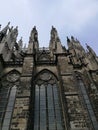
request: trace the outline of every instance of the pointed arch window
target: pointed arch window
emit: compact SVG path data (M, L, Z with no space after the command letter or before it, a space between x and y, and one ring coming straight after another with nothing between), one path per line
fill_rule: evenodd
M6 76L2 77L2 86L0 90L0 130L9 130L10 126L10 123L11 119L14 106L16 94L17 87L19 80L20 73L18 71L14 70L13 70L9 72Z
M46 71L42 73L37 77L37 78L35 86L35 97L34 114L34 130L64 130L63 120L62 111L61 105L59 92L59 88L56 82L56 77L55 79L54 75L47 71Z
M0 128L1 130L2 126L4 116L7 103L7 101L9 94L9 88L1 88L0 91Z
M98 123L94 112L93 109L92 105L87 92L86 87L82 79L82 76L80 75L81 74L76 72L76 75L80 89L82 95L84 100L84 102L86 105L89 115L90 118L93 126L94 130L98 130Z
M16 86L13 86L10 91L7 105L6 109L3 123L2 128L2 130L9 130L11 118L13 110L14 102L15 102L16 92Z

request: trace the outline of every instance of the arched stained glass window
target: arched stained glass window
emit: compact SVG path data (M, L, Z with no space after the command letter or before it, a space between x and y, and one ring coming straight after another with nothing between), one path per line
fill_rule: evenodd
M61 105L59 92L59 88L56 82L56 77L55 79L54 75L47 71L44 72L38 75L37 78L35 86L35 96L34 113L34 130L64 130L63 120L62 111Z

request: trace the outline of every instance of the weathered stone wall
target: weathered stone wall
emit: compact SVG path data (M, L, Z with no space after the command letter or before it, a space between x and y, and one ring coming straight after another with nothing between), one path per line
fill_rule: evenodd
M91 130L98 129L98 58L92 49L92 48L87 45L88 52L85 51L78 40L71 36L71 40L67 38L68 45L68 49L62 46L56 29L52 27L49 47L48 50L44 48L40 49L39 50L38 34L35 26L30 35L28 48L20 49L20 47L16 40L18 33L17 27L16 29L10 28L8 35L7 32L9 25L9 23L5 28L5 33L3 38L3 42L0 41L0 53L4 56L0 60L0 92L1 96L2 94L1 88L6 88L12 90L13 86L18 88L14 96L16 96L13 108L11 114L10 130L25 130L29 129L30 130L28 126L31 125L31 130L33 126L33 103L30 111L30 105L34 99L31 100L32 96L32 90L35 84L32 84L36 79L37 74L44 70L47 70L53 74L57 79L56 83L58 84L61 103L61 110L63 114L64 126L66 130ZM2 112L3 114L6 113L6 106ZM9 101L10 91L9 96L5 96ZM47 77L43 77L42 83ZM49 82L47 79L47 85ZM51 83L53 82L51 78ZM34 93L36 91L33 91L33 95ZM4 100L2 99L0 103ZM29 115L32 114L32 117ZM2 30L0 33L2 34ZM2 120L3 123L3 117Z
M28 121L30 113L29 110L30 101L31 91L31 81L32 77L33 65L33 58L31 57L26 57L24 60L22 71L20 80L20 84L18 88L17 89L16 99L14 108L13 113L11 124L11 130L15 130L17 129L22 130L26 130L28 126Z
M83 105L83 99L81 97L79 87L75 78L72 73L70 74L66 74L62 76L64 91L64 95L65 99L64 99L66 102L66 110L65 110L67 114L67 117L65 118L68 118L69 124L68 123L69 127L73 130L80 129L86 130L87 129L92 129L91 125L90 127L90 122L89 118L88 113L85 109L85 105Z
M68 58L65 56L59 56L58 59L58 63L61 75L62 74L67 73L71 73L73 69L72 65L69 65L68 62Z

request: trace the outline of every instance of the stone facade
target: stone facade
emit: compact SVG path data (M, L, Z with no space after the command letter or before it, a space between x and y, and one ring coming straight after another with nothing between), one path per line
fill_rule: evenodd
M87 44L87 51L83 48L80 42L72 36L70 39L67 36L67 41L68 49L64 46L62 46L57 30L52 26L50 35L50 39L49 48L44 48L46 47L41 48L39 47L38 34L36 27L32 29L30 34L28 47L23 47L23 43L22 38L17 42L18 28L9 27L9 22L0 32L0 130L98 130L98 58L92 48Z

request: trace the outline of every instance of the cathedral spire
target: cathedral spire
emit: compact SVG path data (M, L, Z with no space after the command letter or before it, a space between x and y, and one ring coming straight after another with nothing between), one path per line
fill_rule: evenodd
M70 40L67 35L67 42L70 42Z
M56 52L60 52L61 53L63 51L60 39L59 38L58 33L55 27L53 25L51 30L50 37L50 42L49 46L50 50L54 52L55 51Z
M68 37L67 35L67 44L69 49L73 47L73 43L72 42ZM71 38L72 40L72 37Z
M93 49L86 43L86 46L89 52L96 57L96 55Z
M38 42L38 33L36 27L35 25L31 31L30 38L29 39L29 43L36 41Z
M3 38L6 34L8 29L9 29L10 22L8 22L8 23L0 32L0 42L1 42ZM1 25L0 27L1 29Z
M36 28L36 27L35 25L31 31L29 39L28 52L31 53L35 51L36 49L36 52L39 48L38 36L38 32Z
M56 28L55 29L53 25L51 31L51 39L57 40L55 39L58 38L58 34Z
M10 22L8 22L8 24L3 28L1 32L5 34L6 34L8 29L9 29Z

